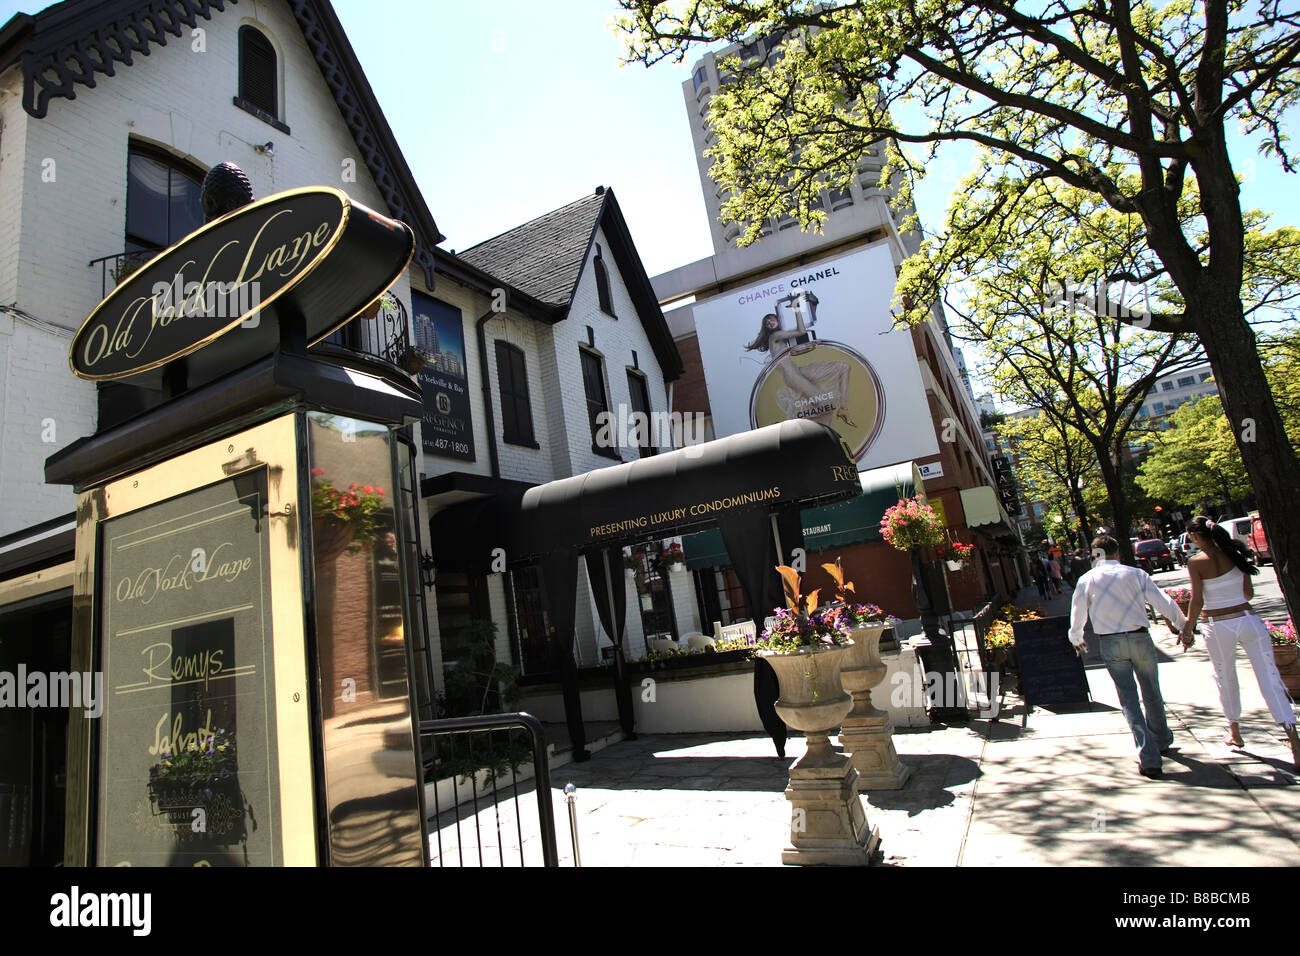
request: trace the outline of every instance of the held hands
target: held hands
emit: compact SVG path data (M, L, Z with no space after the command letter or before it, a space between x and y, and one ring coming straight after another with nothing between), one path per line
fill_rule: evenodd
M1075 650L1079 657L1083 657L1087 654L1088 648L1086 642L1081 642L1075 646Z
M1189 619L1183 627L1179 636L1184 651L1194 643L1194 636L1195 622ZM1171 631L1174 629L1171 624Z

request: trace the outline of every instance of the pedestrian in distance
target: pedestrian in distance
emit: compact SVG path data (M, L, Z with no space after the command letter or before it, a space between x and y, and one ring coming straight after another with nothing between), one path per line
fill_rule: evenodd
M1252 610L1253 586L1251 579L1259 570L1250 564L1245 546L1231 536L1223 526L1201 515L1186 525L1192 541L1201 550L1187 562L1191 593L1187 622L1180 636L1185 648L1194 642L1194 624L1199 614L1202 634L1213 666L1221 705L1229 727L1223 742L1232 749L1245 746L1240 731L1241 702L1236 666L1236 646L1243 645L1270 713L1286 733L1296 768L1300 770L1300 745L1293 708L1274 658L1267 626Z
M1061 590L1059 582L1059 578L1052 574L1052 559L1049 554L1041 557L1041 565L1050 591L1053 596L1061 594Z
M1061 558L1054 556L1050 559L1049 566L1053 581L1054 587L1058 594L1062 592L1062 585L1065 584Z
M1031 563L1031 573L1040 597L1045 599L1048 595L1047 575L1041 561L1034 559Z
M1092 551L1104 556L1078 580L1071 602L1069 639L1081 657L1089 649L1084 640L1084 627L1090 622L1099 645L1100 654L1115 685L1125 719L1130 727L1138 753L1139 773L1153 780L1162 776L1162 757L1173 745L1159 684L1155 646L1148 630L1147 602L1170 622L1175 634L1187 621L1177 604L1142 570L1119 563L1119 543L1111 536L1100 536L1092 541Z

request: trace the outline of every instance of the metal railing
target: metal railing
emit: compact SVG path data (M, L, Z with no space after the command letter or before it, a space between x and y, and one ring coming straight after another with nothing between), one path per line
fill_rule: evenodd
M101 273L101 299L106 298L108 294L135 271L162 251L161 247L155 249L127 251L91 260L87 266L91 268L99 265Z
M343 348L352 352L377 358L400 368L407 368L411 341L408 315L402 302L393 294L382 299L378 312L372 317L358 316L323 340L320 344L328 344Z
M510 743L511 732L522 730L528 732L533 784L537 805L537 824L543 867L559 866L546 737L540 721L526 713L502 714L419 721L420 738L433 738L433 747L426 747L426 776L433 790L433 808L429 823L437 845L435 865L471 865L506 866L507 843L517 843L509 849L513 858L516 848L520 867L526 865L524 824L519 791L519 751ZM493 735L505 733L504 747L498 747ZM498 786L498 779L509 776L509 784ZM494 842L496 863L492 862ZM472 846L465 845L471 835Z

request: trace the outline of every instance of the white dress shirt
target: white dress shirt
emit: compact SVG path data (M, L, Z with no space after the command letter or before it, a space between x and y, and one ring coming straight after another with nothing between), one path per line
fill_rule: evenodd
M1102 560L1079 578L1072 596L1069 639L1076 646L1082 643L1085 623L1091 620L1093 631L1098 635L1120 633L1146 628L1150 624L1144 607L1148 602L1164 617L1170 620L1181 630L1187 619L1176 603L1141 569L1120 564L1117 560Z

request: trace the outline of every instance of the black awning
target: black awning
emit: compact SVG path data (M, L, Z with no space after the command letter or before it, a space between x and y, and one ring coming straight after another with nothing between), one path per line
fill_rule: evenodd
M549 554L579 552L658 539L716 525L719 518L750 512L771 513L792 505L808 507L851 498L861 493L857 469L833 430L808 420L790 420L706 443L546 483L530 489L496 497L490 505L474 502L451 506L430 520L436 553L456 549L472 567L495 548L503 548L509 564L534 560Z

